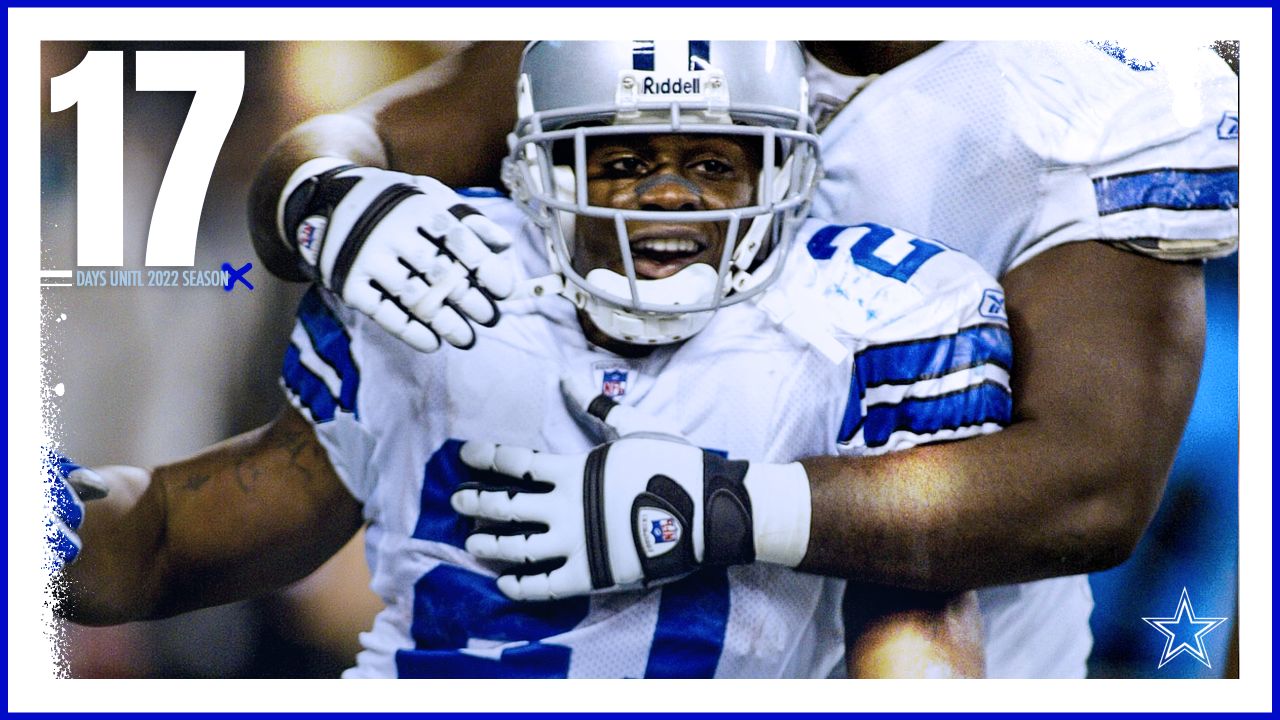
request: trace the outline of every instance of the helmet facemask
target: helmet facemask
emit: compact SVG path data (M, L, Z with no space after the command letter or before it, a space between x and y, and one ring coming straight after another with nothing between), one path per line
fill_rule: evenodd
M641 346L680 342L702 329L719 307L749 299L767 287L780 273L788 244L805 215L818 171L817 139L808 116L801 65L765 78L770 85L754 95L746 84L755 76L741 69L727 77L724 69L690 59L691 70L670 75L637 70L620 61L602 64L615 74L608 103L559 106L554 102L540 104L534 83L552 81L539 71L551 61L572 62L574 54L617 59L617 49L630 43L535 43L527 51L519 88L520 114L503 174L516 200L543 230L553 270L563 276L567 295L608 337ZM753 196L737 206L708 209L623 208L592 201L587 160L592 146L628 141L624 136L679 135L696 144L711 135L739 144L759 162ZM637 272L636 250L643 245L646 225L718 227L724 245L714 257L703 257L671 274L653 279ZM575 232L584 224L612 229L622 267L575 267ZM743 64L754 61L773 44L800 54L790 43L712 43L712 54ZM683 90L650 98L639 90L663 82ZM544 44L551 57L529 61ZM745 101L730 95L735 80ZM790 101L788 107L777 104L778 96ZM747 100L772 99L773 104Z

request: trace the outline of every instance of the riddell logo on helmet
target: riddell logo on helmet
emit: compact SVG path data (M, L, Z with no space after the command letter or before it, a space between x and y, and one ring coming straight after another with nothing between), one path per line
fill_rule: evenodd
M701 92L701 78L684 79L676 78L670 78L658 81L651 77L645 77L642 84L642 94L697 94Z

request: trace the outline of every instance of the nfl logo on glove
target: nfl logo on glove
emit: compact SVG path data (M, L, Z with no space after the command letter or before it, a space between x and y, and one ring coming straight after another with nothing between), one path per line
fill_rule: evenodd
M682 527L678 519L668 512L662 509L649 506L642 506L637 509L639 520L635 525L637 532L640 536L646 557L654 557L664 554L676 546L682 535ZM647 533L640 528L648 528Z

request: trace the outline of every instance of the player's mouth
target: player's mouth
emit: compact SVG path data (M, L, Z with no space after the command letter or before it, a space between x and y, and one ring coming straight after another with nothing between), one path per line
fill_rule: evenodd
M636 274L638 279L660 279L673 275L689 265L702 259L710 244L702 234L691 228L658 228L642 230L629 240Z

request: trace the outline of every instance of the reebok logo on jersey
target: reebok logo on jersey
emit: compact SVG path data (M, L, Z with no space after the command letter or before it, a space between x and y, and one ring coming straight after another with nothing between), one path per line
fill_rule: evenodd
M1219 139L1226 140L1239 138L1239 121L1238 112L1234 111L1225 111L1217 127L1217 134Z
M996 290L988 289L984 291L983 296L980 302L979 312L982 316L995 319L1006 319L1005 305L1005 301L1003 293Z
M637 512L637 530L646 556L652 558L666 553L676 546L682 535L683 529L678 519L665 509L649 506L641 506Z

